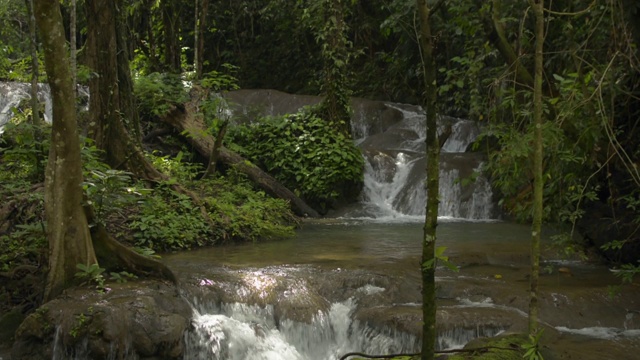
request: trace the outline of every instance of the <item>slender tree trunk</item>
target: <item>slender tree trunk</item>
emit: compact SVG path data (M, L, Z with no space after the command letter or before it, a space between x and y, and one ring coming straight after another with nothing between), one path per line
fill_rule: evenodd
M206 18L208 10L209 0L196 0L196 19L195 38L194 51L195 49L194 58L194 64L196 75L196 79L201 79L202 77L204 57L204 36L206 28Z
M71 284L74 279L77 264L89 265L97 262L86 217L83 208L82 174L79 139L77 133L75 100L69 67L69 59L66 47L59 0L36 0L34 12L40 32L45 58L45 65L49 81L53 103L53 117L50 152L45 177L45 213L47 224L47 236L49 243L49 268L44 296L45 302L60 294L63 289Z
M29 19L30 39L30 43L32 62L31 92L32 123L35 125L40 125L40 106L38 98L38 89L39 67L37 48L36 27L36 22L34 13L33 0L25 0L26 7L28 12Z
M179 24L178 23L179 19L178 12L179 12L176 8L175 0L162 0L161 3L162 15L164 31L164 41L165 47L164 51L165 61L165 65L169 72L178 74L181 73L181 63L180 59L181 53L178 41Z
M425 0L416 0L417 9L419 14L420 24L419 44L420 44L425 85L425 102L427 135L426 140L427 177L426 184L427 196L426 213L424 229L422 261L423 311L422 360L434 360L436 335L435 258L436 233L439 198L439 160L440 146L437 135L436 110L436 74L433 39L430 22L430 15L431 9Z
M535 16L535 62L534 93L534 137L533 168L534 179L533 212L531 250L530 302L529 307L529 334L536 334L538 330L538 289L541 233L543 210L543 151L542 142L543 138L542 134L543 118L542 97L544 25L544 0L530 0Z

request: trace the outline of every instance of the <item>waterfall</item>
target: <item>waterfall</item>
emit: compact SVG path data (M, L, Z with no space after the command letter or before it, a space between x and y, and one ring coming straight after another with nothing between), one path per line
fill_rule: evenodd
M364 187L361 206L349 209L342 217L371 218L386 220L395 219L422 219L425 213L426 197L425 185L426 175L425 141L426 133L426 121L423 110L416 106L396 104L385 105L400 114L398 121L377 133L363 130L371 128L362 123L368 121L364 116L356 114L352 123L354 133L362 136L357 142L365 157L366 162L365 166ZM450 128L450 135L442 147L440 161L440 200L439 217L476 220L496 219L497 213L489 180L481 173L483 159L480 154L465 151L481 132L479 126L472 121L441 116L438 120L438 133L443 134Z
M184 358L192 360L209 359L224 360L322 360L337 359L346 353L356 351L374 354L385 354L416 351L417 343L415 337L392 330L381 331L369 327L352 318L352 314L356 307L355 301L351 299L340 303L334 303L326 313L318 311L310 323L303 323L285 319L277 320L274 314L273 306L262 307L238 303L222 305L218 311L206 313L197 313L193 320L193 330L186 335L186 349Z
M4 82L0 82L0 134L4 126L13 116L14 109L18 108L23 100L29 100L31 97L31 84L27 83ZM50 123L52 118L52 104L49 85L40 83L42 84L38 84L38 99L41 104L44 103L44 113L43 113L45 121Z
M3 131L4 126L14 115L14 109L18 109L22 101L31 99L31 84L27 83L11 82L0 82L0 135ZM38 92L37 94L39 102L44 105L43 115L46 123L51 123L52 119L52 101L49 84L41 83L38 86ZM78 96L81 100L84 111L88 110L88 103L89 91L86 86L78 86Z

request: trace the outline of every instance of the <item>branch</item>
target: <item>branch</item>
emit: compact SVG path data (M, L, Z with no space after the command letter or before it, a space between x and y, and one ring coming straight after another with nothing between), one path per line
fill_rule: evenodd
M435 351L436 354L443 354L466 353L485 353L491 350L497 350L518 351L521 349L516 347L511 348L490 346L471 349L459 349L445 350ZM370 355L363 353L355 352L351 352L342 356L339 360L345 360L352 356L358 356L371 359L386 359L390 358L403 356L408 357L420 356L422 353L405 353L382 355Z
M556 12L545 8L544 11L550 14L562 16L577 16L582 15L586 13L595 5L596 1L594 0L588 7L580 11L570 13L566 12Z

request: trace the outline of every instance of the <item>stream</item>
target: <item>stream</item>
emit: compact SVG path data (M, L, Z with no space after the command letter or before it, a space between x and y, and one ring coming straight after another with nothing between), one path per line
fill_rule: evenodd
M274 242L206 249L166 256L164 261L182 277L195 310L194 329L188 336L186 359L338 359L342 354L353 351L377 354L419 351L421 309L419 264L421 251L422 224L414 221L387 222L333 219L305 224L295 238ZM438 229L438 244L447 247L447 254L460 269L459 273L438 267L438 349L459 348L475 337L496 335L506 331L525 331L527 322L529 227L503 222L478 222L443 220ZM619 282L606 267L577 260L563 260L548 250L543 257L542 267L548 271L541 276L540 317L550 338L549 345L555 353L570 354L576 359L634 359L640 348L640 288L630 285L614 296L609 296L609 286Z

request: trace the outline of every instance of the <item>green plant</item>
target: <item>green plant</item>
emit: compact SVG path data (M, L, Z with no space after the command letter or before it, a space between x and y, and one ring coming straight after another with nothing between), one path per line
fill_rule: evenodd
M325 211L332 207L338 200L350 201L355 199L362 185L363 177L363 157L350 139L328 122L315 115L313 108L305 108L296 114L264 119L262 122L246 127L241 127L230 130L230 136L236 144L235 149L273 175L286 186L295 192L313 206L321 211Z
M143 115L154 117L160 117L166 115L174 106L188 101L189 97L187 92L179 75L175 74L161 73L150 73L152 74L138 76L135 80L134 87L134 93L140 110Z
M0 140L0 154L8 172L7 174L2 174L14 179L22 178L32 182L44 181L44 170L48 156L50 140L50 127L47 125L35 125L26 119L32 114L30 109L21 110L13 109L15 115L10 122L5 125L5 131Z
M77 264L76 267L78 270L75 275L75 277L86 283L91 283L95 284L97 290L101 292L105 290L105 279L103 274L105 269L100 267L97 263L94 263L89 265L81 264Z
M45 229L44 222L35 221L23 224L17 224L14 231L6 235L0 236L0 272L8 272L20 265L39 266L43 264L46 251L47 242L45 234Z
M210 242L211 230L201 214L198 206L194 205L192 201L188 196L174 192L167 186L160 186L142 200L138 212L131 216L129 223L137 247L146 247L158 251L167 251L190 248L203 245Z
M540 346L539 342L543 332L541 328L535 335L531 334L527 342L522 345L522 347L525 352L523 358L527 360L545 360L540 352Z
M140 200L144 195L148 194L151 190L132 185L131 175L133 174L124 171L108 169L103 171L97 170L90 170L85 176L85 182L83 182L83 187L87 195L88 203L94 207L96 221L101 222L105 221L105 213L112 212L116 212L125 207L133 204Z
M146 155L157 169L181 182L190 182L197 178L202 171L202 164L191 162L185 159L185 152L179 151L176 156L164 155L166 156L158 156L157 153L147 154Z

